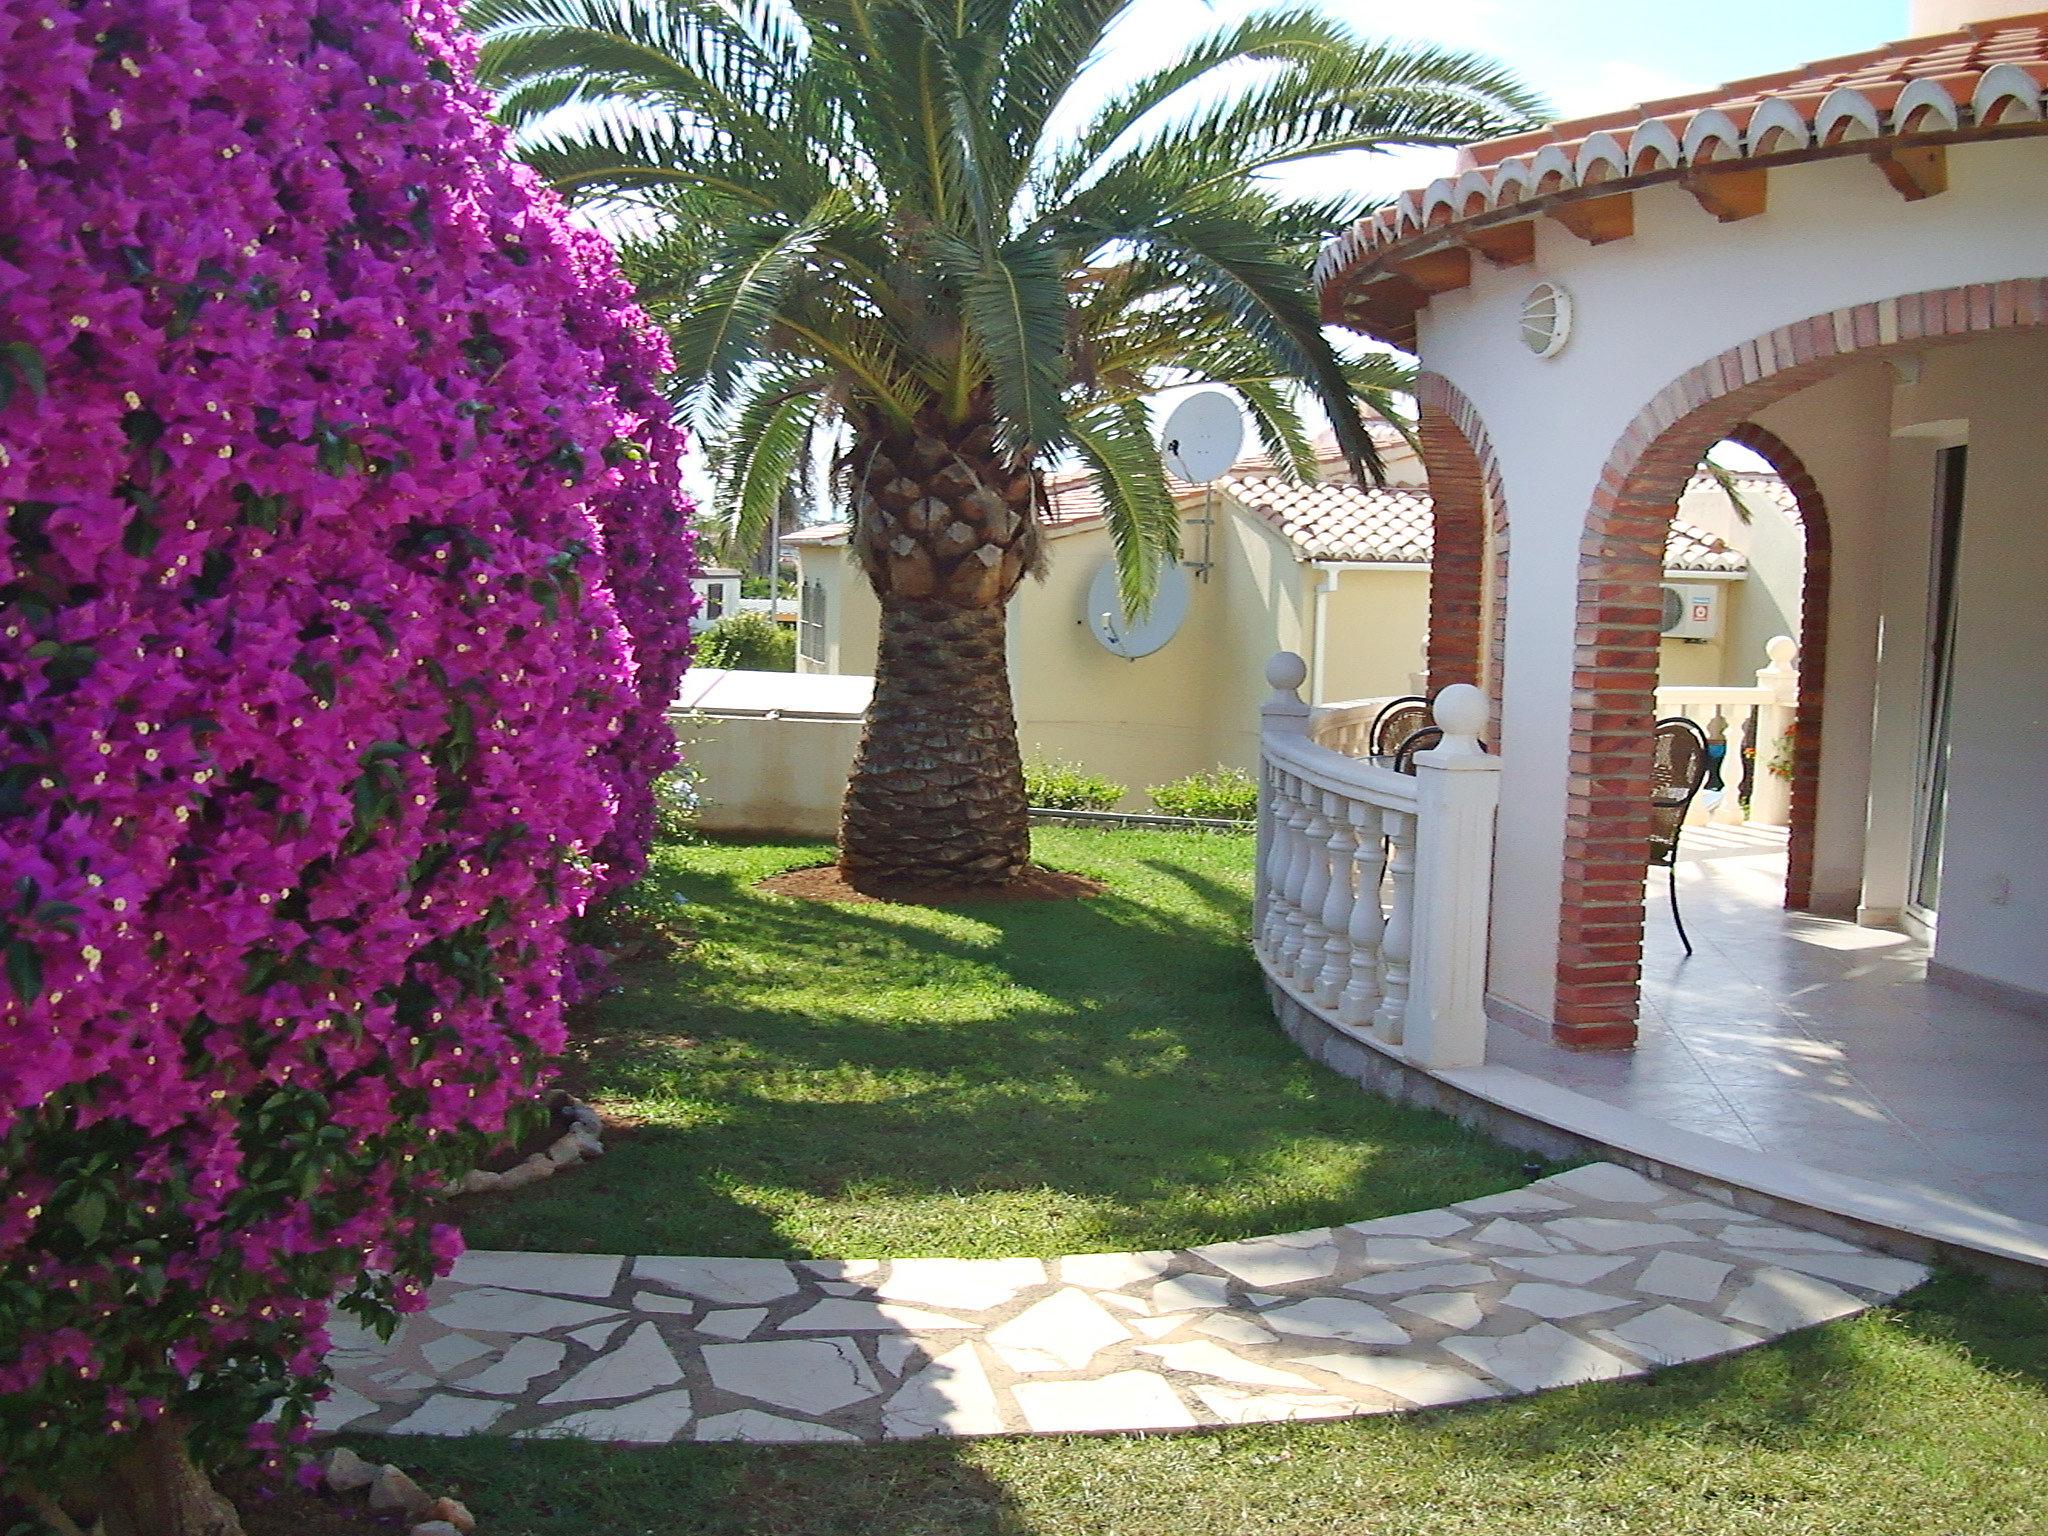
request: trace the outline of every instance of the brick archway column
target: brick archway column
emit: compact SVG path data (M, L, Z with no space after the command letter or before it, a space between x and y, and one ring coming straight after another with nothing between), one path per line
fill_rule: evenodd
M1426 373L1417 379L1418 433L1433 506L1433 539L1427 645L1429 691L1460 682L1491 687L1497 724L1507 542L1506 506L1497 462L1478 411L1460 389L1441 375ZM1488 612L1489 562L1493 599Z
M1832 534L1825 499L1799 455L1777 435L1753 421L1744 421L1727 433L1725 438L1762 456L1776 470L1799 509L1804 541L1801 601L1799 679L1790 794L1791 799L1784 903L1787 909L1804 910L1811 906L1819 787L1832 568Z
M1554 1030L1559 1043L1580 1049L1633 1046L1638 1012L1649 825L1650 727L1654 712L1663 552L1679 494L1701 455L1763 406L1818 381L1851 357L1877 355L1894 348L2048 325L2048 277L1920 292L1832 311L1764 334L1711 358L1672 381L1646 405L1614 447L1593 499L1581 543Z

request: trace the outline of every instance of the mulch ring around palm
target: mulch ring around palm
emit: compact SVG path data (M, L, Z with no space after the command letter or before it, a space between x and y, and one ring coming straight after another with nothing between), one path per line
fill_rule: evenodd
M757 883L756 890L813 901L839 903L888 903L934 907L996 902L1076 900L1102 894L1106 887L1099 881L1034 865L1012 879L999 883L942 882L901 882L851 878L836 864L795 869Z

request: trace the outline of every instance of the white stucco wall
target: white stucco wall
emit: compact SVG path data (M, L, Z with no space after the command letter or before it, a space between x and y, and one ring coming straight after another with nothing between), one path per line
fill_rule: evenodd
M1927 289L2048 273L2048 142L2021 140L1951 147L1948 192L1918 203L1905 203L1863 158L1833 160L1772 171L1770 211L1749 220L1719 225L1681 188L1666 185L1638 193L1634 237L1593 248L1550 221L1539 220L1535 264L1505 271L1478 266L1470 288L1436 298L1421 318L1420 349L1425 367L1446 376L1473 401L1495 448L1512 521L1502 746L1505 759L1493 932L1493 986L1506 1000L1548 1017L1553 1006L1579 542L1587 509L1613 445L1646 402L1684 370L1754 336L1829 310ZM1573 294L1577 311L1574 337L1557 357L1538 360L1516 338L1520 304L1538 279L1558 280Z
M1932 558L1927 531L1935 450L1955 441L1967 447L1967 471L1956 587L1957 637L1947 828L1935 961L1967 974L2048 997L2048 600L2048 457L2042 435L2048 420L2048 336L2000 338L1928 353L1916 379L1900 382L1893 409L1897 560L1923 574ZM1880 702L1879 734L1894 764L1916 760L1931 645L1910 621L1924 614L1924 575L1918 601L1887 617L1887 649L1895 689ZM1911 827L1909 808L1894 798L1906 829Z

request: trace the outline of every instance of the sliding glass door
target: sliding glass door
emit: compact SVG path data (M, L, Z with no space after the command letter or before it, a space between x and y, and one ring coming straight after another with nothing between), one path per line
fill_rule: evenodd
M1916 852L1910 906L1914 914L1931 923L1939 909L1942 872L1942 848L1948 805L1948 765L1954 684L1957 614L1956 591L1966 474L1966 447L1956 446L1941 450L1937 458L1932 550L1928 688L1918 796Z

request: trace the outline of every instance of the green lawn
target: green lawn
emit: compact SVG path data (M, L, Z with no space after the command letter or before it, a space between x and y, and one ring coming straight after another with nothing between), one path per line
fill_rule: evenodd
M1037 837L1043 860L1107 880L1112 893L1087 903L952 910L807 905L751 891L759 877L823 857L820 847L712 846L666 849L643 898L654 913L680 895L689 942L636 970L585 1022L581 1078L606 1105L643 1122L597 1166L467 1210L475 1245L739 1254L1001 1254L1182 1244L1430 1206L1518 1182L1517 1159L1437 1118L1393 1109L1304 1062L1274 1028L1242 946L1250 845L1234 838L1055 831ZM492 1536L1686 1536L2043 1536L2048 1520L2048 1302L1949 1276L1901 1304L1717 1362L1464 1411L1171 1436L928 1442L855 1448L694 1446L631 1450L546 1441L357 1439L356 1446L468 1501Z
M432 1488L459 1490L492 1536L1269 1536L2038 1536L2048 1528L2048 1303L1950 1278L1922 1290L1897 1311L1866 1315L1716 1363L1672 1370L1648 1381L1587 1386L1492 1407L1400 1417L1157 1437L926 1442L855 1448L680 1446L629 1451L547 1441L355 1441L376 1460L395 1456Z
M583 1011L575 1078L602 1108L639 1124L610 1140L604 1161L510 1195L467 1202L461 1220L473 1247L713 1255L982 1256L1178 1246L1430 1207L1522 1183L1519 1157L1437 1115L1398 1108L1307 1062L1277 1030L1245 944L1253 843L1246 836L1045 829L1035 836L1040 861L1106 881L1109 893L1089 900L948 908L820 904L754 891L757 880L829 857L824 846L707 844L663 848L638 900L682 941L627 969L626 988Z

